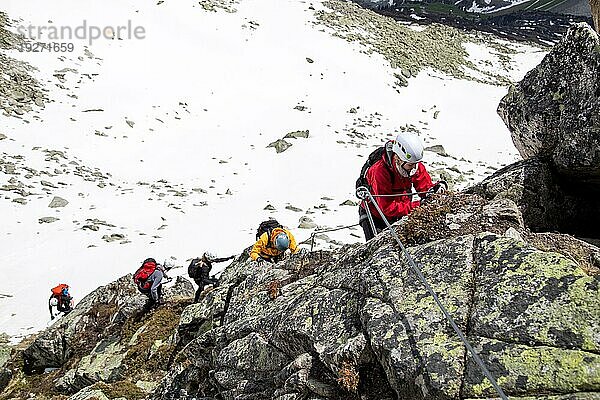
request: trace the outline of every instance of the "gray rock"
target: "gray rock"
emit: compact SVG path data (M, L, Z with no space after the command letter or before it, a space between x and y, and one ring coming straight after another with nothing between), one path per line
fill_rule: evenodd
M489 199L508 199L517 204L526 225L534 231L546 231L575 232L583 236L596 237L598 231L596 227L600 225L600 214L594 210L600 209L600 197L590 192L574 190L566 186L547 163L536 158L532 158L512 164L497 171L483 181L466 190L467 193L474 193Z
M435 145L433 146L425 147L424 150L427 151L433 152L439 155L444 157L448 157L449 156L442 145Z
M2 367L0 367L0 392L1 392L7 387L10 382L11 378L12 380L13 373L10 369Z
M404 74L401 75L401 74L394 73L394 76L397 80L396 84L401 87L407 87L408 85L408 81ZM410 73L409 74L410 76Z
M45 223L51 223L55 222L59 220L59 218L53 217L41 217L43 218L39 218L38 221L40 224Z
M503 98L498 108L498 112L511 132L514 143L524 159L535 157L549 161L558 174L574 182L593 182L596 189L600 188L600 151L589 151L600 148L600 92L593 89L600 85L600 38L587 23L579 23L571 26L568 32L536 68L529 72L522 81L510 89L509 94Z
M55 196L52 200L48 206L50 208L59 208L64 207L69 204L69 202L61 197Z
M297 131L291 132L285 135L284 138L285 139L309 138L309 130L304 130L306 131Z
M524 240L522 236L519 232L519 231L512 227L511 227L505 232L504 236L505 236L512 239L516 241L523 242Z
M0 133L0 140L3 140L7 138L7 136L3 134Z
M56 185L50 182L43 180L40 181L40 182L42 186L48 187L51 188L59 188Z
M56 387L65 392L71 392L78 391L97 382L103 382L110 383L118 381L124 378L125 367L123 362L127 354L127 349L125 344L121 344L113 339L106 339L99 342L89 355L83 357L79 362L76 367L57 380Z
M313 222L311 218L306 216L302 216L301 218L300 216L298 228L305 229L313 229L317 227L317 224Z
M86 387L75 394L69 397L68 400L111 400L102 390L89 387Z
M483 215L486 217L491 217L499 219L506 219L511 220L517 223L521 226L523 226L523 222L521 213L516 203L509 199L504 198L500 198L491 202L487 205L483 207Z
M102 236L102 240L106 241L107 242L120 241L125 239L126 237L125 235L121 234L115 234L106 235Z
M277 141L270 143L266 148L271 147L275 148L277 153L280 153L286 151L290 146L291 148L292 144L282 139L278 139Z
M358 206L358 202L357 202L350 200L346 200L339 205L341 206Z

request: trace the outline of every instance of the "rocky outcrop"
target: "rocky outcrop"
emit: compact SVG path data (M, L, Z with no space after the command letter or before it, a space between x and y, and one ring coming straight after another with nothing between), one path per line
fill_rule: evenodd
M204 291L198 304L191 304L192 284L180 278L167 294L168 303L152 311L144 310L144 297L137 294L128 275L88 295L73 312L39 335L24 350L13 355L6 366L8 384L0 398L70 396L71 400L128 398L179 399L457 399L494 397L495 393L431 297L410 268L409 263L390 235L384 232L366 244L347 245L339 251L296 254L279 263L260 268L243 253L223 271L219 287ZM435 197L394 226L426 278L510 398L543 398L547 392L555 394L547 399L590 399L600 396L600 311L599 258L598 249L562 235L530 234L514 201L501 198L489 202L476 195L451 194ZM24 374L20 365L24 363L30 376Z
M510 130L516 147L525 160L534 156L547 160L560 176L568 177L580 182L594 182L600 185L600 50L600 37L586 23L574 25L538 66L528 73L525 78L504 97L499 105L498 112Z
M528 227L534 231L541 232L549 230L576 233L585 237L596 237L599 231L600 221L600 215L597 211L600 207L600 197L590 195L587 187L569 184L556 175L547 162L537 157L512 164L497 171L480 183L471 188L466 192L475 193L490 199L508 199L518 204L519 208Z
M3 50L18 49L25 44L25 39L13 33L6 28L10 22L6 14L0 12L0 70L3 72L0 75L0 111L5 116L12 116L19 117L30 111L35 107L44 107L47 97L38 81L34 79L31 73L33 69L30 65L16 60L6 55Z
M136 290L130 274L112 283L97 289L79 302L72 312L56 321L53 325L41 333L21 352L13 360L9 370L14 377L5 390L8 398L25 396L23 390L48 396L57 394L93 393L100 391L107 395L113 392L135 393L135 397L123 396L127 398L142 398L153 389L165 374L169 359L175 347L174 329L184 307L190 303L195 291L190 282L179 277L175 284L165 289L164 294L167 303L157 309L148 309L147 298ZM78 399L89 398L79 394L73 397ZM45 372L44 379L40 380L38 375Z
M586 23L573 25L561 42L557 44L538 66L534 69L501 100L498 112L510 130L516 147L526 161L517 163L498 171L490 177L468 191L489 198L501 197L511 199L519 205L526 224L536 231L560 231L591 237L600 236L600 215L597 211L600 205L600 38Z
M336 253L320 252L293 258L265 269L241 260L225 270L220 287L206 294L201 303L185 309L178 330L183 349L168 374L151 398L336 399L413 399L484 398L495 394L431 298L413 274L407 262L389 235L380 235L366 245L348 246ZM453 205L463 204L451 212L442 201L432 203L397 226L398 233L408 243L421 243L408 248L422 271L507 393L512 396L531 396L551 392L581 399L598 396L600 380L595 372L600 366L600 342L597 336L600 318L598 277L589 275L574 261L560 254L541 251L521 240L505 236L499 232L513 230L526 237L516 206L509 201L485 202L475 196L460 196L447 199ZM480 232L487 226L498 233ZM447 238L432 241L439 234Z

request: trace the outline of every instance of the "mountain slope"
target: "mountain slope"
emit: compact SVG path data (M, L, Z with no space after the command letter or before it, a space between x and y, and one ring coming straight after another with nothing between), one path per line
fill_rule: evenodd
M18 25L53 26L110 26L131 24L145 28L145 39L99 39L91 44L73 39L74 53L29 53L6 49L5 54L39 69L34 74L48 92L49 103L23 116L0 116L2 167L0 174L3 251L0 256L6 284L0 295L0 326L9 334L19 338L46 326L48 289L60 282L69 282L76 299L134 269L148 255L180 264L208 249L221 255L237 253L252 242L258 222L272 215L291 228L301 241L313 231L296 228L300 217L309 217L320 227L357 223L357 208L339 204L353 198L355 177L371 148L401 130L418 130L427 145L443 145L450 158L427 151L426 165L453 180L457 189L518 158L508 133L494 111L510 80L518 79L545 54L537 48L497 41L487 36L469 36L446 27L432 26L430 30L401 25L347 3L261 0L225 1L167 1L154 4L112 0L94 5L68 0L51 5L39 0L4 4L16 32ZM422 60L434 35L444 35L465 51L447 60L463 76ZM412 50L413 69L402 70L400 47L385 41L389 34L408 40ZM293 145L282 154L266 146L292 132L309 130L308 138L285 139ZM362 241L362 232L355 229L327 235L340 242ZM64 207L48 208L56 196L68 201ZM317 241L320 248L336 244Z

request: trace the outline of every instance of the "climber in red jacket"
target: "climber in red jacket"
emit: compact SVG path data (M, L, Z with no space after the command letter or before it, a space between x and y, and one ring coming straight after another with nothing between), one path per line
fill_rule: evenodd
M413 187L418 192L439 193L447 190L447 185L444 180L433 184L430 176L422 162L424 149L421 141L415 133L400 133L393 142L389 140L383 148L377 149L383 154L366 171L366 182L379 207L390 223L396 222L402 217L408 215L412 210L420 205L420 201L412 201L413 196L405 195L411 192ZM371 213L375 227L378 232L384 229L385 225L374 205L369 203L369 209L367 209L363 200L359 209L360 224L363 229L367 241L375 236L366 212ZM403 196L375 197L381 195L397 195L406 194ZM421 200L429 194L420 194Z

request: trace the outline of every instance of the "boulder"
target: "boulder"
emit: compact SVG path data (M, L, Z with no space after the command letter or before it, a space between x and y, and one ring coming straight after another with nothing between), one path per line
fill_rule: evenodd
M538 157L547 162L556 173L573 184L576 182L593 184L595 192L600 193L600 50L600 37L586 22L572 25L564 37L550 52L537 67L528 73L522 81L510 89L509 93L503 98L497 111L511 132L515 145L524 159Z
M52 200L48 206L50 208L58 208L65 207L69 202L61 197L55 196Z
M280 153L286 151L290 146L291 148L292 144L283 139L279 139L267 145L267 148L271 147L275 148L277 153Z
M509 198L517 203L523 215L525 224L535 231L556 231L592 238L599 238L600 208L600 50L600 37L585 23L573 24L562 41L556 45L537 67L528 73L522 81L510 89L499 105L498 112L511 132L515 145L525 160L499 170L490 177L467 191L492 199L498 197Z
M517 204L526 225L532 230L538 232L551 231L566 232L586 237L598 237L600 222L600 197L586 192L586 188L572 181L564 180L555 174L550 165L539 158L535 157L512 164L499 170L481 182L466 190L466 193L473 193L489 199L508 199Z

